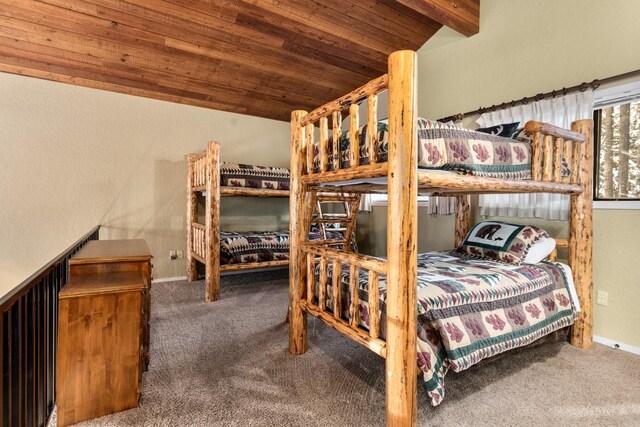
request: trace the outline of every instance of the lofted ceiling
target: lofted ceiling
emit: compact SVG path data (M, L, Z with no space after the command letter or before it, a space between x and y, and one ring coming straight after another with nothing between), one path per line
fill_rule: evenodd
M467 36L478 32L479 0L137 0L0 0L0 71L220 110L287 121L293 109L311 110L354 89L386 72L387 55L399 49L417 50L444 24Z

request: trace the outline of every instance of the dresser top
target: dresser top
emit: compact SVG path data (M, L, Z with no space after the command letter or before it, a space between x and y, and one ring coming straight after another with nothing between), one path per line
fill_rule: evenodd
M58 295L60 299L102 294L109 294L143 290L145 287L145 280L143 276L140 272L119 272L113 273L94 274L77 276L72 277L61 290Z
M69 261L70 265L136 261L145 261L149 260L153 257L147 244L143 239L135 239L131 240L96 240L90 241L77 252Z

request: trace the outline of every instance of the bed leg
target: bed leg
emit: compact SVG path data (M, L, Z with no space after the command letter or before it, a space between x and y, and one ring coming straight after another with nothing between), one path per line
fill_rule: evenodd
M574 346L585 349L592 348L592 324L593 320L592 305L592 169L593 165L592 161L593 145L592 134L593 122L589 120L581 120L573 123L572 130L585 134L587 138L582 148L581 153L579 177L584 189L582 193L571 196L571 203L569 237L569 264L573 272L575 285L581 307L581 311L571 330L570 342Z
M417 68L416 53L409 51L398 51L389 56L389 130L387 236L387 346L386 369L386 414L387 426L415 426L417 419L417 351L416 347L417 313L417 168L416 148L417 90L416 84Z
M208 142L207 155L206 182L207 200L205 212L206 240L205 279L205 298L208 303L219 300L220 276L220 174L220 143L213 141Z
M197 196L193 189L193 164L194 160L192 155L188 155L187 160L188 173L187 182L187 236L186 259L186 274L188 282L197 280L197 275L196 260L192 257L193 241L193 233L192 224L197 222Z
M291 121L291 153L290 210L290 239L289 310L289 352L296 355L304 354L307 349L307 316L301 308L300 302L304 296L304 292L306 281L306 265L304 256L298 244L306 240L304 218L306 193L301 182L302 171L306 160L304 156L303 148L305 136L305 130L301 123L302 119L308 112L297 110L292 112Z

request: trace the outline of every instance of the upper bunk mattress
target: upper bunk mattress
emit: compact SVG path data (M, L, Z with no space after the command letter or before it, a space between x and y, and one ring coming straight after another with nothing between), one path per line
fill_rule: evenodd
M289 190L290 172L286 168L230 163L223 162L220 166L220 177L222 186L244 187L264 189Z
M418 151L417 156L419 168L453 171L464 174L515 180L526 180L531 178L531 146L529 142L521 141L471 130L430 120L419 118L417 124ZM383 120L378 123L378 139L379 143L378 158L381 163L388 160L388 120ZM348 132L342 134L340 145L340 165L344 168L349 166L350 143ZM367 124L359 129L360 164L369 164L368 149L366 142ZM314 165L318 172L320 163L318 144L314 148ZM332 169L332 144L330 140L328 167Z
M544 262L533 265L524 264L520 266L439 252L418 254L417 363L422 373L431 405L438 405L444 396L444 377L448 370L460 371L468 368L483 359L513 348L524 346L544 336L573 323L579 307L569 267L560 263ZM360 269L359 276L359 304L358 309L360 326L368 330L369 313L368 304L368 273ZM343 266L341 276L342 318L349 320L349 267ZM380 276L379 285L381 334L386 337L386 277ZM328 265L327 310L332 311L332 263ZM319 282L319 266L316 266L315 282Z

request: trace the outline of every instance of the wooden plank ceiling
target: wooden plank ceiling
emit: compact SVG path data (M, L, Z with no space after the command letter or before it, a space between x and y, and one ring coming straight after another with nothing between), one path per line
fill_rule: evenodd
M0 71L209 108L287 121L293 109L310 110L342 95L386 72L387 56L397 49L417 50L444 24L466 35L478 33L479 0L105 0L0 0Z

